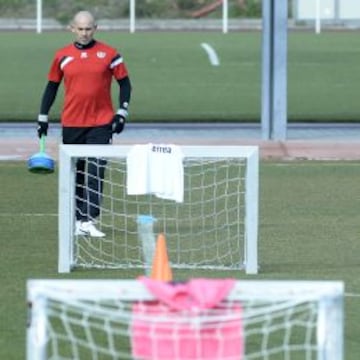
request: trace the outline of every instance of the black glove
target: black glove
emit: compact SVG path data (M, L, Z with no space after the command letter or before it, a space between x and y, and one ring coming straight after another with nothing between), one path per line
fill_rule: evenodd
M39 115L38 118L38 123L37 130L39 139L40 138L44 135L45 136L47 136L48 126L48 119L47 115Z
M117 113L114 116L112 120L112 133L120 134L123 130L125 126L125 119L127 115L127 111L123 109L119 109Z

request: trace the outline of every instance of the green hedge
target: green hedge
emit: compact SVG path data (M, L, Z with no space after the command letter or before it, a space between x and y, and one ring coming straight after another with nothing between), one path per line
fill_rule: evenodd
M107 0L81 0L77 1L65 0L47 0L43 2L43 11L44 17L54 18L64 24L68 22L76 11L83 9L90 9L98 18L116 18L127 17L129 13L129 1ZM183 18L188 16L191 12L199 9L215 0L136 0L136 13L137 17L153 18ZM0 0L0 17L12 17L16 18L29 17L33 17L36 10L36 0ZM261 17L261 0L249 0L245 1L245 6L242 6L242 1L236 0L232 0L229 4L229 15L232 17L238 17L257 18Z

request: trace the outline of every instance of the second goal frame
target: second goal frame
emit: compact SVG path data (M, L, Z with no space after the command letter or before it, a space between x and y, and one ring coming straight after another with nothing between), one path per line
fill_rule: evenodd
M244 269L247 274L256 274L258 270L257 242L258 238L259 167L259 151L257 146L247 146L179 145L184 158L185 177L194 176L195 180L191 179L185 181L185 196L184 204L177 205L171 216L171 220L166 220L168 209L174 205L161 203L160 218L166 217L158 222L159 231L170 237L170 243L175 245L170 260L174 268L237 269ZM135 200L128 200L125 187L126 169L126 158L134 145L59 145L59 247L58 270L61 274L77 267L95 267L108 268L145 267L141 259L124 259L125 254L136 252L141 253L127 237L129 232L134 238L137 231L127 224L121 228L116 228L123 219L131 216L134 224L134 216L143 214L145 206L148 214L158 208L154 201L154 196ZM109 165L106 171L108 178L104 188L112 188L112 194L106 197L111 204L101 213L107 213L113 222L105 221L99 226L105 226L108 233L114 234L111 239L93 241L85 239L80 240L74 235L75 225L75 179L76 163L78 159L102 158L108 160ZM184 227L189 229L189 246L183 238L176 242L171 240L170 226L166 225L166 221L176 223L181 216L186 204L188 219L181 219L185 226L174 225L174 232L182 233ZM110 256L109 251L118 252L109 260L97 256L80 260L80 245L89 248L108 246L103 256ZM200 235L206 237L208 242L202 245L205 258L197 258L197 249L189 248L193 245L198 246ZM193 232L193 222L195 213L203 229ZM122 204L122 213L111 214L115 202ZM195 199L197 205L189 204L186 199ZM214 262L208 261L207 256L212 256L216 253ZM217 222L215 230L205 227ZM116 248L125 244L129 247L120 251ZM232 240L222 244L229 233ZM208 192L194 195L188 192L197 191ZM114 176L111 172L115 167L117 172ZM211 176L211 184L206 183L209 176ZM217 233L215 241L211 242L215 232ZM212 206L211 210L206 209L206 206ZM89 255L85 248L85 257ZM225 249L228 254L222 254ZM192 168L196 168L196 175ZM206 176L207 171L212 174Z
M144 336L151 338L148 344L160 344L162 339L175 345L184 340L184 325L189 324L194 339L200 347L202 335L219 345L217 350L224 349L225 340L230 340L229 345L239 341L244 344L245 353L241 356L226 357L226 359L297 359L320 360L343 360L344 321L343 311L344 283L336 281L254 281L238 280L233 282L233 287L220 304L210 309L181 310L176 317L173 307L170 312L154 313L136 311L142 309L153 309L154 301L159 300L141 280L27 280L27 300L29 307L29 313L27 333L27 360L41 360L58 358L75 359L91 358L122 359L135 359L132 355L138 347L139 334L144 335L138 326L140 322L149 330ZM170 359L204 359L202 356L192 357L177 356ZM163 325L168 331L161 336L156 336ZM224 357L213 357L213 353L205 359L224 359ZM158 354L159 348L152 347L153 354ZM152 356L145 359L159 359L164 357ZM167 283L167 287L177 287Z

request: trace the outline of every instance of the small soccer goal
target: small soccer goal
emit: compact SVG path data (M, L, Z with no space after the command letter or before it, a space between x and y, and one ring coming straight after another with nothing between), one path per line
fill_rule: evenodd
M154 283L151 288L141 280L28 280L27 285L27 297L29 308L27 336L27 360L40 360L51 359L74 360L84 359L89 360L127 359L150 360L343 360L343 303L344 287L342 282L322 281L232 281L232 286L216 305L210 306L209 302L185 308L182 296L174 297L169 305L154 295ZM214 279L190 279L188 283L176 284L161 283L161 286L173 287L182 286L181 293L187 289L189 294L206 294L206 299L217 294L211 291ZM199 286L210 280L208 292ZM221 283L232 279L216 280ZM167 295L173 290L167 289Z
M183 174L181 181L183 187L182 202L157 196L153 193L139 194L129 194L127 158L135 145L60 145L59 156L59 255L58 268L59 272L68 272L75 268L137 268L148 269L151 264L151 249L158 234L165 233L170 263L173 269L224 269L243 270L250 275L258 272L257 248L258 226L259 156L258 146L177 146L182 155ZM87 236L75 236L75 192L76 164L79 159L85 159L88 165L100 159L105 172L100 213L96 225L106 236L100 239ZM173 175L171 168L156 175L162 180ZM148 228L144 235L144 223Z

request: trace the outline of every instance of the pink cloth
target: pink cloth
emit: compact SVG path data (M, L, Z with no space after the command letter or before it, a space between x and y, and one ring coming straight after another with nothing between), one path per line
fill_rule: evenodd
M158 301L136 303L133 308L133 318L131 329L132 354L135 359L148 360L239 360L243 359L244 347L242 317L242 309L239 303L223 301L231 290L235 282L231 279L193 279L186 283L171 284L142 277L141 280Z
M140 277L139 279L157 299L173 309L182 310L194 308L205 309L209 309L214 307L220 303L228 294L235 284L235 280L231 279L206 279L200 278L196 279L192 279L185 283L171 284L165 282L159 281L144 277Z

